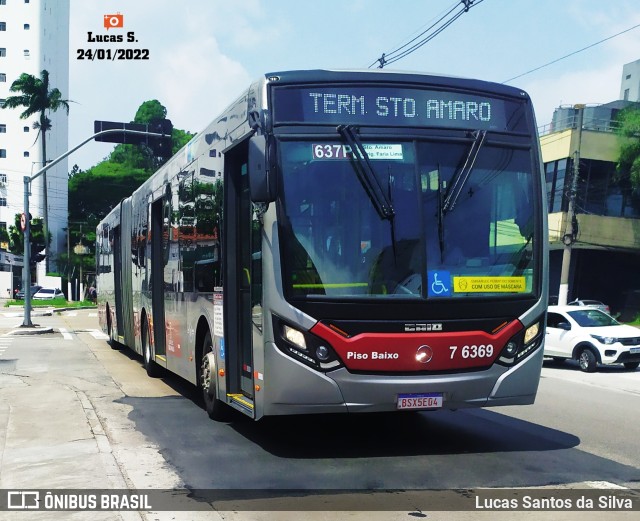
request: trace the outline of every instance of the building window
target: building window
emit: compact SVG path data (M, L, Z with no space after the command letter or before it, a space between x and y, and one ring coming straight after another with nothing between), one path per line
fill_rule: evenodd
M0 99L0 108L4 108L5 100L6 99Z
M632 79L631 78L631 74L627 74L629 75L626 75L626 80Z
M30 155L31 154L27 151L24 151L23 154L24 157L29 157Z
M29 30L30 28L30 24L24 24L24 30Z
M4 73L0 73L0 82L6 82L6 74Z
M6 22L0 22L0 31L6 31Z
M31 130L30 129L28 126L24 126L23 129L24 132L27 133Z
M7 198L5 197L0 197L0 207L6 207L7 205Z
M7 181L7 174L3 173L0 173L0 185L6 185Z
M6 5L6 0L0 0L0 5Z
M629 89L625 89L624 92L623 100L628 101L629 97L629 93L630 91Z
M6 153L6 149L0 149L0 158L5 158L7 157Z
M6 124L0 124L0 133L6 133Z
M6 48L0 48L0 57L6 57Z
M24 57L28 57L30 56L30 52L29 49L25 49L24 52Z

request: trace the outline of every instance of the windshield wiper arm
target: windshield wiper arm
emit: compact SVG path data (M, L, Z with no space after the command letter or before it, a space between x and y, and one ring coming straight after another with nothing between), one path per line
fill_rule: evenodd
M395 212L390 198L385 191L371 163L370 159L353 126L349 125L339 125L336 130L342 137L351 149L356 172L359 180L377 212L382 219L392 220L395 214Z
M462 167L453 178L450 186L447 192L442 208L443 214L454 209L458 199L472 171L481 148L484 142L486 135L486 130L477 130L472 133L474 138L464 163Z

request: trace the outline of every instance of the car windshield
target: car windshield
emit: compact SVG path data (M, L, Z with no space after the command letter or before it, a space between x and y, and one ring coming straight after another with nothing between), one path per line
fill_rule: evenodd
M285 141L281 143L283 195L280 217L282 240L283 278L289 295L296 297L321 296L383 298L457 298L512 294L530 294L533 290L533 201L534 185L531 159L528 151L492 145L488 139L480 150L455 203L447 211L444 206L456 178L467 161L471 142L453 143L392 140L363 143L379 185L392 204L395 214L391 219L380 216L358 177L358 173L347 147L337 140L333 141Z
M589 310L568 311L569 316L577 322L582 327L591 327L614 326L619 324L616 320L599 310L595 309L587 309Z

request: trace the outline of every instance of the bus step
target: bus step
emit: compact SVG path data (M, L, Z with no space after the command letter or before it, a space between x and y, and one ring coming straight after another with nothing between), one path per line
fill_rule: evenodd
M254 405L253 400L241 394L228 394L227 397L230 404L243 412L253 416L254 410Z

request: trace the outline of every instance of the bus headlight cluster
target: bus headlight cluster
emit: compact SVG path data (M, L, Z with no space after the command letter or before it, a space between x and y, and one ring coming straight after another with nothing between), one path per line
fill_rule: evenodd
M504 365L512 365L520 361L538 348L541 344L542 335L541 334L541 319L530 326L512 337L505 345L498 360L498 362Z
M283 325L283 330L284 336L286 340L300 348L306 351L307 349L305 340L304 335L301 331L295 329L287 325Z
M323 371L334 369L342 365L339 359L328 342L307 331L302 330L293 325L285 323L281 318L273 316L276 345L281 351L295 359L315 369Z

